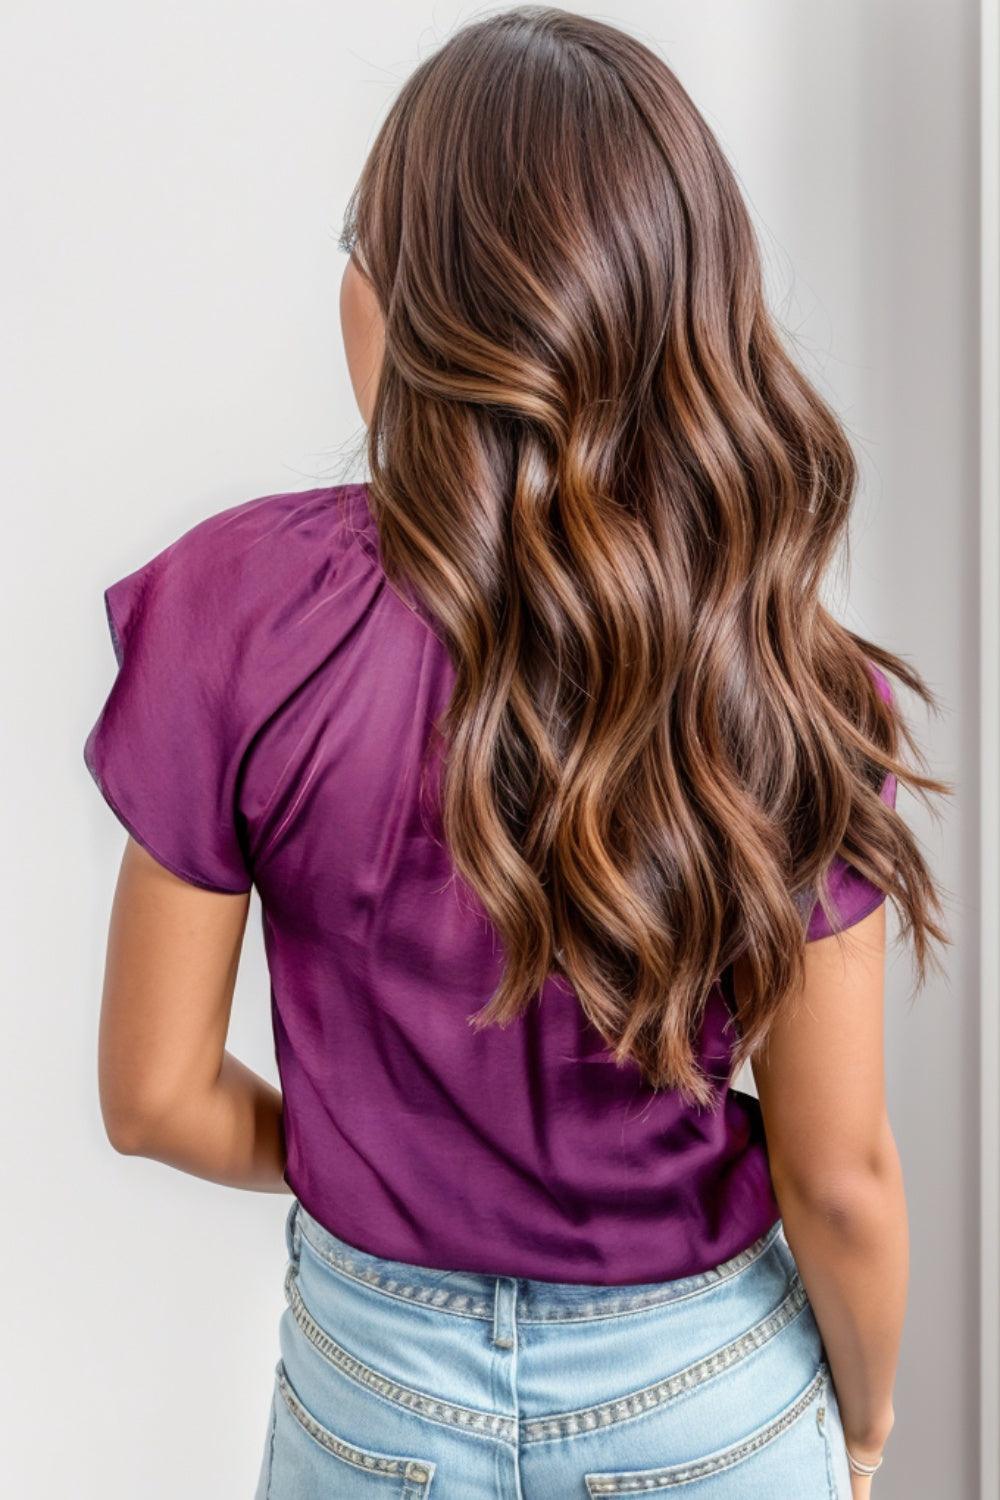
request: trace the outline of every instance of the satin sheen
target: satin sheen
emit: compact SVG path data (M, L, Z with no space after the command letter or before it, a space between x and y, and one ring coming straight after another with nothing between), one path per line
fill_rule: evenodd
M444 1269L601 1284L663 1281L711 1268L751 1244L778 1219L758 1101L726 1084L732 1040L724 1030L730 998L717 980L708 997L698 1055L720 1088L717 1108L699 1113L645 1087L634 1065L616 1066L565 982L555 976L518 1022L476 1033L466 1019L489 1001L503 968L499 941L482 907L450 863L421 759L434 723L447 707L454 669L433 621L386 580L365 485L339 485L252 499L205 518L103 593L118 672L83 749L86 766L120 822L158 861L188 882L222 892L259 891L287 1151L286 1182L310 1214L334 1235L373 1255ZM830 880L840 928L858 920L885 896L842 861ZM808 920L811 940L832 931L818 905ZM882 795L895 802L891 777Z

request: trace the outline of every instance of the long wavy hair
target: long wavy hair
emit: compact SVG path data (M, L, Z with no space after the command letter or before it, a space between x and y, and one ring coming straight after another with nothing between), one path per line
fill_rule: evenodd
M838 624L819 599L823 574L848 525L857 467L841 424L786 351L765 304L759 251L740 189L716 139L671 69L639 41L612 26L557 9L530 5L467 23L415 69L393 100L347 205L340 245L357 255L385 316L384 356L366 441L368 488L387 576L414 592L439 623L455 668L454 693L438 729L445 748L440 810L451 856L501 935L505 965L499 988L471 1025L508 1024L555 973L564 976L617 1060L634 1059L648 1084L710 1106L717 1092L697 1063L696 1034L711 983L739 958L746 983L734 1011L733 1072L761 1045L781 1005L804 981L803 896L827 905L826 873L839 854L894 900L924 983L929 938L951 941L934 916L941 902L914 835L878 793L888 773L922 794L953 790L903 762L901 744L926 765L893 697L880 694L871 666L895 677L938 713L937 699L906 661Z

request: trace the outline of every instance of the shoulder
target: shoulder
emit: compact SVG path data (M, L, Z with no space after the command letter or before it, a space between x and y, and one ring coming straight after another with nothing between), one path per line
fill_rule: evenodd
M361 486L340 486L260 496L203 517L139 566L104 588L105 608L118 668L84 746L84 760L105 798L133 838L183 879L219 891L246 891L252 872L246 822L240 799L245 761L263 726L273 722L298 689L345 644L362 638L358 626L379 594L382 578L371 559L367 496Z
M350 484L256 496L202 517L134 569L105 587L104 598L115 651L120 663L130 641L139 649L142 634L169 637L176 651L192 651L191 666L213 649L250 641L273 625L276 611L289 621L313 604L352 561L371 570L374 529L364 485Z
M339 552L373 529L364 484L344 484L297 491L271 493L251 498L205 516L179 535L164 551L193 571L223 568L229 580L291 569L321 553Z

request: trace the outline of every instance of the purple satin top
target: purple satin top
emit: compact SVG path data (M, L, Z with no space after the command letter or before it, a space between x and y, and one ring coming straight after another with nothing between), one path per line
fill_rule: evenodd
M523 1017L506 1028L473 1032L466 1019L490 999L502 970L499 944L484 911L455 873L418 770L432 724L446 709L454 671L432 621L387 581L364 485L342 485L251 499L206 518L103 593L118 671L84 748L85 763L115 815L156 860L185 880L219 892L259 891L287 1150L286 1182L308 1211L340 1238L370 1253L432 1267L605 1285L659 1281L710 1268L756 1240L778 1217L757 1098L728 1086L728 998L717 981L708 997L699 1056L720 1085L717 1108L699 1113L645 1087L634 1065L616 1066L564 980L554 976ZM842 861L830 880L841 927L860 919L885 896ZM831 931L817 905L808 924L811 939Z

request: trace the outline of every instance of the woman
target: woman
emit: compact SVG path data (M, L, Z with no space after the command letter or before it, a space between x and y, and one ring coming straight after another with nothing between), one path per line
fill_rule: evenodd
M731 169L678 80L652 52L608 24L529 7L467 25L416 69L387 114L348 207L341 309L349 372L367 428L368 482L258 497L207 517L105 593L119 672L84 751L91 774L130 834L115 897L101 1029L101 1101L111 1143L228 1184L294 1194L286 1219L287 1297L258 1500L394 1495L479 1500L669 1492L756 1500L867 1495L888 1436L907 1281L907 1222L898 1156L886 1114L882 1054L885 900L892 896L923 973L940 901L913 835L894 809L897 777L921 792L949 790L903 761L903 739L920 759L886 674L934 702L912 667L834 621L818 599L823 573L846 529L857 473L842 427L787 354L765 306L756 242ZM281 1094L224 1051L250 889L260 894ZM730 1083L749 1059L760 1100Z

